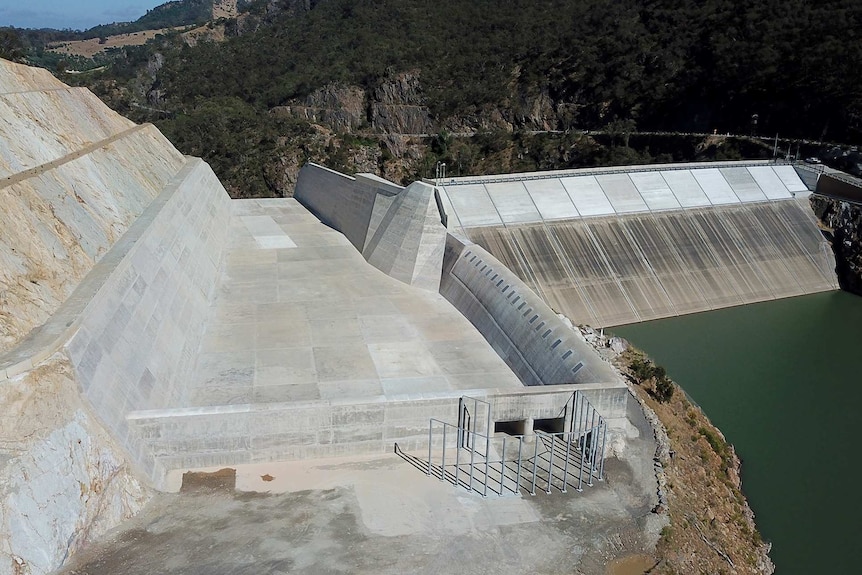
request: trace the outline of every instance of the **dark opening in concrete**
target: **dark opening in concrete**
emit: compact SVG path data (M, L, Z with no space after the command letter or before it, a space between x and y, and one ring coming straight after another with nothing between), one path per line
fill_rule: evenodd
M565 417L538 419L534 419L533 426L533 431L542 431L548 433L561 433L565 431Z
M496 421L494 425L494 433L501 433L513 436L526 434L526 420L522 420L506 421Z

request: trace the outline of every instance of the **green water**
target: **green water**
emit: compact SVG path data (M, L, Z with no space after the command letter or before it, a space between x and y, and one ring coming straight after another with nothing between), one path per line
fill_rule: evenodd
M756 515L756 522L765 539L773 543L772 556L778 575L858 573L858 550L862 509L860 452L862 393L862 298L837 291L615 328L611 330L647 351L702 408L736 448L743 461L743 488Z

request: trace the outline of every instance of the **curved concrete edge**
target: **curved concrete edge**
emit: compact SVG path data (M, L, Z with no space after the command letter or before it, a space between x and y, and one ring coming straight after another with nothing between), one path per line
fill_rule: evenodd
M596 354L580 336L566 326L553 310L518 277L484 249L450 234L447 239L440 293L471 322L526 385L552 385L572 383L614 382L618 379L611 367Z

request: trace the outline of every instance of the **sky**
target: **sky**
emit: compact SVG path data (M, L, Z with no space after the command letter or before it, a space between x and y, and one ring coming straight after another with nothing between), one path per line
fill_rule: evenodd
M0 0L0 26L14 26L20 28L47 28L84 30L99 24L132 21L144 15L147 10L166 2L168 0Z

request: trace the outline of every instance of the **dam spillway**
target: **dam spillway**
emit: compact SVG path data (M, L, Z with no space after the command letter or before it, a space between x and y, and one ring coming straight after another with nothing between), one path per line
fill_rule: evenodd
M553 308L575 322L604 327L837 289L832 252L817 228L807 201L808 191L792 166L761 163L700 164L618 168L448 179L440 187L456 229L502 261Z

